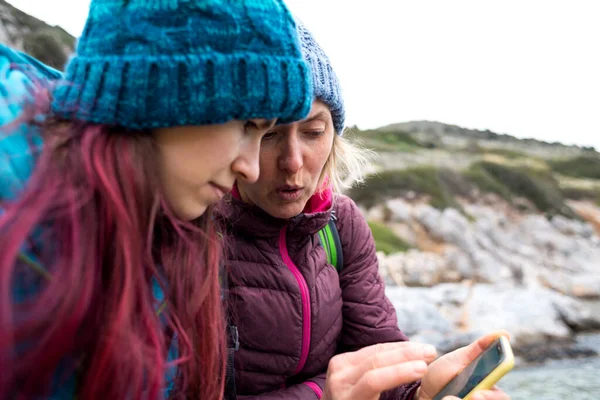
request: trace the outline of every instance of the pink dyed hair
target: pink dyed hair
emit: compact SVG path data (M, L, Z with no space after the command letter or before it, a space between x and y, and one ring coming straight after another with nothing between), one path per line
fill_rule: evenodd
M33 398L48 392L57 371L62 371L59 380L76 371L60 367L63 360L73 360L77 370L77 397L87 399L128 398L162 399L167 367L178 366L173 397L189 397L205 399L222 399L224 385L225 335L218 275L220 248L212 221L207 214L190 223L176 219L161 199L156 158L157 150L151 133L71 121L53 121L49 117L40 129L44 142L33 174L24 191L16 201L1 203L4 213L0 215L0 375L0 397ZM30 271L19 259L20 248L42 227L41 246L34 246L35 255L50 274L26 301L17 302L12 298L15 280L30 282ZM157 279L166 290L167 307L159 322L151 286L151 279ZM179 358L168 365L167 350L172 337L176 337ZM45 93L41 111L48 112L50 99ZM34 124L33 116L40 110L26 114L26 122Z

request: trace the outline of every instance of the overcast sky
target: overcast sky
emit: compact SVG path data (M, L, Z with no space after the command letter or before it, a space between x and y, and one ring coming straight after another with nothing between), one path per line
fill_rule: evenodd
M377 0L361 1L339 0L285 0L291 9L304 21L329 55L342 83L347 105L348 123L368 128L412 120L432 120L523 137L600 147L600 124L597 117L600 110L600 0ZM90 0L8 0L13 5L53 25L60 25L76 37L82 32Z

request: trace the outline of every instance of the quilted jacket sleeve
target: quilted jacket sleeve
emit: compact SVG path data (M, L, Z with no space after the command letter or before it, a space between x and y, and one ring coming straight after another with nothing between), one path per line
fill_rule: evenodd
M19 120L23 115L24 110L32 103L34 91L49 87L55 79L61 78L59 72L22 53L0 44L0 216L3 212L3 201L15 199L28 181L35 165L36 152L41 148L42 141L37 126L24 123ZM22 245L11 282L12 301L19 303L27 301L38 294L47 277L47 273L41 265L31 245L36 240L33 234L28 241ZM75 376L64 377L56 379L47 398L56 400L74 398L75 390ZM19 398L19 393L10 393L7 398ZM17 343L16 350L20 350L21 346Z
M33 150L42 145L37 128L27 124L19 124L18 120L22 115L24 110L33 100L33 92L43 87L48 87L52 82L60 77L60 73L48 67L27 55L13 50L0 44L0 199L13 199L28 180L34 164L34 157Z
M343 300L343 326L339 352L354 351L367 346L380 343L410 340L399 328L395 309L385 294L383 281L379 274L379 270L374 241L371 231L364 217L354 202L346 196L338 196L336 205L337 224L344 255L344 266L340 276ZM411 399L418 386L418 382L402 386L393 391L383 394L381 398L398 400Z

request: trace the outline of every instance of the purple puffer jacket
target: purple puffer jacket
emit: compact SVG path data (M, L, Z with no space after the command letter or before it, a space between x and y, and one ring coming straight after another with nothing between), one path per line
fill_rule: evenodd
M231 317L239 332L240 347L235 356L236 384L239 398L275 399L310 399L321 398L329 360L337 353L356 350L372 344L408 340L398 327L394 308L384 293L384 285L378 273L378 263L371 231L355 203L349 197L329 193L325 196L313 196L304 213L289 220L275 219L257 207L246 204L234 196L224 200L216 210L216 218L228 238L229 304ZM328 223L333 211L343 250L344 267L340 275L332 265L327 264L325 251L317 239L317 232ZM419 383L413 383L384 394L381 398L394 399L411 399Z

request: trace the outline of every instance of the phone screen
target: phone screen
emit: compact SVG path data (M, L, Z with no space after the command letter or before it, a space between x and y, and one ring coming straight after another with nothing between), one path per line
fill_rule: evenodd
M479 384L497 367L501 364L504 359L504 353L501 342L497 340L486 350L481 354L451 381L435 396L433 400L440 400L445 396L451 395L463 398L468 394Z

